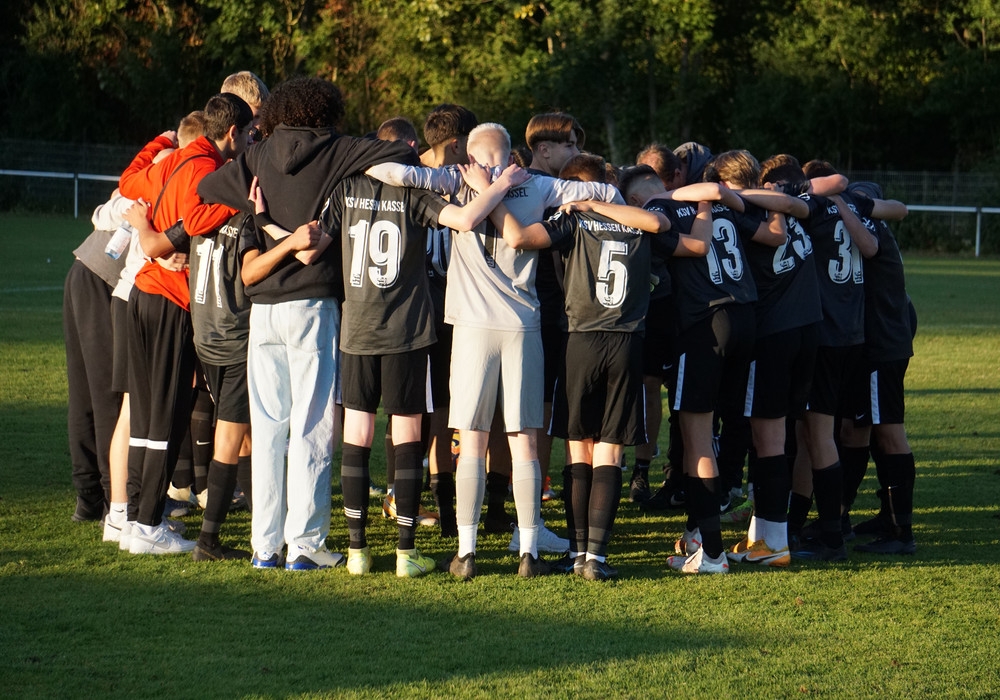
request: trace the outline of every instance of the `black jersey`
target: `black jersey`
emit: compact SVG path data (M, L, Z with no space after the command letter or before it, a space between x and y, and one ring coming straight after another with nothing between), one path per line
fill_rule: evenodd
M426 233L425 267L434 311L435 323L436 328L441 329L444 325L444 313L448 267L451 255L452 230L447 227L432 226L427 228Z
M757 286L758 301L755 306L757 325L757 336L761 337L811 324L821 320L822 313L817 276L811 241L801 224L794 217L786 216L787 241L776 248L751 241L746 244L747 257Z
M864 281L864 314L865 358L875 362L886 362L905 359L913 356L913 334L909 310L910 303L905 288L905 279L902 257L896 240L890 228L884 221L862 215L861 222L878 238L878 250L874 256L865 260L867 271ZM859 210L872 211L863 194L852 193L848 195Z
M252 217L240 211L215 233L191 238L189 259L190 271L189 284L191 313L195 347L199 358L203 363L220 366L246 362L249 327L250 302L241 278L241 237L253 234L254 227Z
M761 223L760 210L744 213L736 212L721 204L712 206L713 232L708 254L703 257L671 257L669 262L674 294L678 310L678 326L682 331L711 315L717 306L733 303L751 303L757 300L756 285L746 260L743 238L751 238ZM665 213L671 221L672 228L679 233L690 234L697 212L697 204L668 200L654 200L646 204L646 209Z
M357 175L342 181L333 192L321 218L322 226L333 235L339 232L342 243L344 294L340 341L341 351L357 355L395 354L429 346L436 341L432 304L425 264L427 226L437 226L439 213L447 204L441 197L429 191L389 186L363 175Z
M609 331L630 333L644 330L644 321L650 295L649 281L650 251L649 240L642 232L595 213L574 212L570 214L559 213L543 223L553 241L552 248L561 252L564 265L566 331L573 332Z
M813 244L823 315L819 328L819 346L844 347L861 344L864 340L864 275L861 255L842 221L838 208L830 199L816 195L804 194L800 196L810 208L809 217L802 222ZM860 209L848 202L860 219L871 214L871 200L867 200L868 204Z

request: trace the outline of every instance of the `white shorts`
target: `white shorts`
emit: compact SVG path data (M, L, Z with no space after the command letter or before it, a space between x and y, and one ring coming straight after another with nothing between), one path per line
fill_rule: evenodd
M455 326L451 360L450 390L451 394L449 426L455 429L489 431L499 395L503 412L504 431L510 433L543 427L544 361L540 331L507 331Z

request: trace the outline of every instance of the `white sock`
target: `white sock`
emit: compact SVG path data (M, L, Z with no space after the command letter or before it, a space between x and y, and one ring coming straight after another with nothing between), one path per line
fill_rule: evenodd
M747 534L748 542L751 543L765 538L765 533L763 528L761 525L761 520L756 517L758 516L752 515L750 521Z
M127 519L127 502L115 503L117 502L112 502L110 506L108 518L114 525L122 525Z
M781 522L763 521L765 530L764 536L767 546L774 551L779 551L788 547L787 530L787 523Z
M460 558L471 553L475 553L477 541L477 524L471 525L458 525L458 537L459 541L458 554Z
M602 563L606 561L606 557L594 554L588 552L586 555L586 561L596 560Z

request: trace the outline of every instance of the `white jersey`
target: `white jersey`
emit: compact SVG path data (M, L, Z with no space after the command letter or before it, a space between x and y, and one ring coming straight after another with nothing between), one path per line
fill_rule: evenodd
M540 315L535 283L538 251L514 250L508 246L488 218L473 231L454 232L445 305L445 322L454 325L498 330L527 331L540 329ZM623 204L621 196L613 186L596 183L572 182L549 177L534 176L507 193L504 203L516 219L524 225L541 221L545 211L567 202L596 199ZM369 174L390 184L428 189L453 198L464 205L477 195L465 183L457 167L431 168L383 164L369 169Z

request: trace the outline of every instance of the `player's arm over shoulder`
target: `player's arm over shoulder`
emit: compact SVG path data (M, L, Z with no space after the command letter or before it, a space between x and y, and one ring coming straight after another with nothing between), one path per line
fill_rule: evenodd
M386 184L394 186L427 189L442 195L452 195L457 193L463 184L463 179L460 171L451 167L432 168L387 162L369 167L365 172L369 176Z

